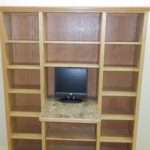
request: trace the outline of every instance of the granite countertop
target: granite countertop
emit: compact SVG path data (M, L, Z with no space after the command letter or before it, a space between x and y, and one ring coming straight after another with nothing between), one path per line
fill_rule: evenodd
M59 99L53 98L51 98L46 101L45 106L39 117L40 121L47 122L61 122L84 123L95 123L99 122L99 115L98 106L96 100L92 99L87 99L84 101L80 103L63 103L58 100Z

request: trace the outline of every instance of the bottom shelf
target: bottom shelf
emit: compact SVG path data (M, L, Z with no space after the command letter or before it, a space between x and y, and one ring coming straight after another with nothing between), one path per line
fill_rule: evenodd
M101 143L101 146L100 150L131 150L131 146L133 145L129 144L124 143L126 144L122 143Z
M70 142L66 141L48 141L47 144L47 150L95 150L95 142L72 142L68 141Z
M16 139L12 141L13 145L13 146L12 150L42 150L42 144L41 140L26 140L20 139Z

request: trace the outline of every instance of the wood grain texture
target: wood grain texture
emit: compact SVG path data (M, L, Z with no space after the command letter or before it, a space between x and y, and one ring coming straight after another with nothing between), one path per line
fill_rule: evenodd
M10 98L10 103L11 111L20 111L29 112L27 111L32 112L40 112L41 110L41 104L40 95L28 94L11 94L9 98Z
M101 150L131 150L131 144L125 143L111 143L105 142L101 144Z
M41 133L41 124L38 119L39 118L25 117L12 117L11 120L13 129L13 133Z
M99 29L99 15L95 13L91 14L93 13L46 13L45 16L45 39L48 40L63 40L86 41L98 41L99 35L98 33Z
M25 64L32 65L39 64L39 48L38 44L7 44L7 51L9 58L9 63L12 64Z
M69 44L47 44L49 45L45 45L46 55L47 56L46 59L47 62L54 62L59 63L57 62L69 63L69 62L73 63L77 62L78 63L98 63L99 59L98 54L99 56L99 46L97 45L85 45Z
M137 74L130 72L105 72L104 75L104 81L103 79L104 85L103 90L121 91L136 91L136 83L134 86L135 81L134 83L134 78L138 75ZM136 76L134 76L135 74Z
M41 140L26 139L14 139L13 142L13 146L15 150L25 150L29 149L34 150L32 149L37 150L41 150L42 148L41 144Z
M135 106L135 98L127 97L109 97L105 96L107 97L103 97L102 106L102 114L134 114Z
M38 40L39 36L38 38L39 33L38 22L38 15L35 13L5 13L5 22L6 26L7 34L9 40Z
M133 42L138 42L140 38L139 36L140 34L139 32L140 30L138 25L137 22L140 16L140 14L118 14L113 13L115 14L108 14L107 18L106 29L106 41L124 41L128 42L129 41ZM142 23L141 21L140 23Z
M22 70L18 69L20 70L16 69L18 70L12 70L7 73L11 74L13 76L12 81L13 81L11 87L26 87L33 88L31 87L35 88L33 87L37 88L40 87L40 75L39 70Z
M112 120L114 121L110 120L112 121L108 120L110 121L104 120L106 121L102 121L101 124L101 136L107 136L122 137L132 137L133 133L132 134L133 130L133 122L131 121L116 121ZM130 130L130 127L129 127L132 123L132 130Z
M40 7L30 6L32 7L26 6L1 6L0 9L1 11L6 12L10 11L11 12L40 12L38 11L45 12L77 12L75 13L82 12L101 12L108 11L106 12L117 13L115 12L122 13L144 13L145 11L149 11L150 9L150 7L140 7L142 6L138 7Z
M104 59L105 66L115 66L130 67L134 67L138 65L139 55L138 55L140 52L139 48L140 46L138 47L134 45L106 45L105 52L105 61Z
M74 142L68 141L50 141L46 143L48 144L48 150L52 149L53 150L61 150L59 149L64 150L95 150L95 142L78 142L72 141Z
M49 140L56 140L73 141L89 141L93 142L96 141L95 126L95 124L81 124L65 123L49 123L48 126L48 130L46 139Z

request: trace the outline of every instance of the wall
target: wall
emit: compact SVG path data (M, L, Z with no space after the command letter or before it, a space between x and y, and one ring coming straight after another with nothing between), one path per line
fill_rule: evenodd
M91 6L122 6L120 7L131 6L135 7L138 6L150 6L150 1L148 0L88 0L84 1L80 0L38 0L40 1L34 0L4 0L0 0L0 5L11 6Z
M146 44L145 55L144 64L143 79L142 83L141 100L140 110L139 119L138 138L137 141L137 150L150 150L150 12L149 14L148 28L147 35Z
M1 58L1 52L0 54L0 150L6 150L7 143L6 132L6 123L5 118L6 120L5 116L5 112L4 99L3 84L2 70L2 66L1 61L2 63Z
M146 48L145 51L144 69L143 76L142 88L141 99L140 114L139 121L138 136L137 143L137 150L150 150L150 144L149 140L150 134L150 115L149 117L150 111L150 61L150 41L149 43L150 35L150 12L149 14L149 22L148 26L149 26L147 34ZM97 0L86 0L86 4L85 5L84 1L78 0L56 0L52 1L42 0L37 2L37 0L28 0L24 1L16 0L11 1L9 0L0 0L0 6L28 6L79 6L118 6L122 7L127 6L135 6L133 7L140 6L150 6L150 1L148 0L125 0L127 1L121 0L115 0L115 4L113 0L107 0L103 1ZM2 73L1 54L0 52L0 150L6 150L7 148L6 130L5 121L5 111L4 102Z

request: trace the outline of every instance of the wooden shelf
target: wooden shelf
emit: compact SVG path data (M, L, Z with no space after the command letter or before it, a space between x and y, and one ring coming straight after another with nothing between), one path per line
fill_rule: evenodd
M45 63L45 65L43 66L48 67L75 67L88 68L99 68L99 65L97 64L89 64L75 63Z
M95 129L92 125L92 127L86 127L86 124L84 128L83 124L82 126L68 126L68 128L66 127L61 127L64 125L56 125L56 124L54 125L59 127L55 128L57 127L51 127L50 125L50 129L47 134L46 139L48 140L52 140L69 141L89 141L93 142L96 141Z
M120 137L106 136L101 136L100 138L100 142L104 142L117 143L132 143L133 141L133 139L129 137Z
M103 91L102 94L102 96L123 96L136 97L137 93L135 92L130 92L126 91L128 92L124 91Z
M114 71L127 72L128 71L133 72L137 72L140 70L138 68L134 67L117 67L113 66L115 67L111 66L105 66L103 70L106 71Z
M45 8L45 10L39 7L36 11L26 8L3 8L0 16L2 36L1 40L4 76L5 83L6 107L8 138L8 148L15 150L42 150L46 149L59 150L123 150L135 149L135 139L137 124L140 91L143 62L143 51L145 44L147 17L146 10L135 9L97 8L92 10L88 9L67 8L59 9ZM82 103L73 104L60 102L57 97L53 97L55 94L55 67L88 68L87 89L87 96Z
M40 92L41 94L40 89L21 89L17 88L19 89L11 89L7 92L12 94L15 93L29 94L40 94Z
M39 117L40 113L41 112L32 112L18 111L11 111L10 114L11 117Z
M134 115L123 115L109 114L102 114L101 116L101 120L134 120Z
M96 41L44 41L45 44L90 44L93 45L91 44L96 45L101 43L97 41Z
M9 44L13 43L22 44L38 44L39 42L40 41L28 40L7 40L6 43Z
M37 134L27 133L12 133L11 138L14 139L30 139L41 140L42 138L41 139L41 134Z
M48 141L47 144L47 149L50 150L95 150L95 142L84 142L80 141L82 142L78 141Z
M40 66L39 65L8 65L8 67L6 68L11 69L38 69L36 70L40 69Z
M113 41L115 42L105 42L105 44L110 45L141 45L141 42L123 42L119 41L121 42L117 41L119 42L115 41L117 42Z

